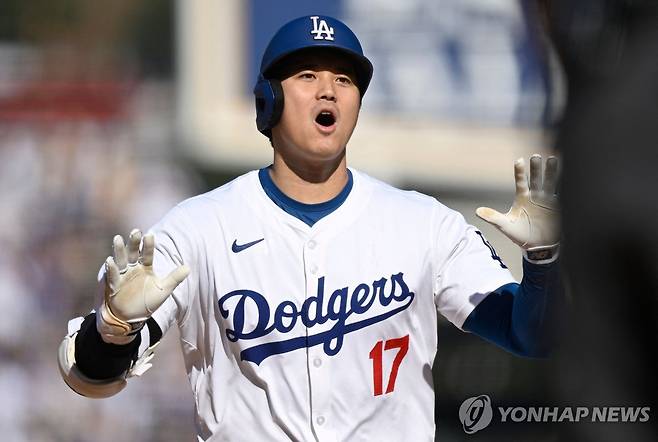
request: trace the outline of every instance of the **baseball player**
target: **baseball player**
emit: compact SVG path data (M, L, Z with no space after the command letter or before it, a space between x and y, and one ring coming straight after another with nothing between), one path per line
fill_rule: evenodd
M102 292L94 313L72 320L59 352L60 372L68 385L83 396L108 397L125 388L127 378L140 375L150 367L154 349L165 331L176 324L196 407L198 440L288 440L311 441L434 440L434 398L431 371L437 348L437 313L459 326L520 355L541 356L547 349L546 329L557 282L556 159L549 158L542 178L541 156L531 157L529 185L522 160L515 162L516 195L511 210L505 215L483 207L476 212L524 249L524 278L519 285L482 234L458 213L421 193L398 190L346 165L346 149L373 71L354 33L341 21L327 16L304 16L283 26L273 37L264 54L255 90L258 130L269 138L273 148L273 164L238 177L224 186L180 203L145 235L134 229L125 243L121 236L114 237L114 251L98 275Z

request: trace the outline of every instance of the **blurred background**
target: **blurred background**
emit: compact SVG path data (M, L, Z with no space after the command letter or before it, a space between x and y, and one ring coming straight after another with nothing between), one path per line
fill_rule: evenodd
M0 314L0 439L10 441L181 441L194 439L193 401L178 347L177 329L169 332L157 354L154 368L114 398L98 401L76 396L59 377L55 355L69 319L86 314L95 305L97 269L111 250L111 237L137 226L145 230L181 199L217 187L240 174L270 164L272 152L267 139L256 130L252 89L264 47L273 33L286 21L304 14L326 14L342 18L356 33L376 70L348 151L348 164L400 187L424 191L457 210L484 232L518 279L522 257L514 245L473 215L480 204L506 211L514 191L512 164L517 157L550 151L553 124L565 103L565 89L559 64L539 33L530 3L499 0L350 0L309 2L301 0L156 0L97 2L78 0L2 0L0 8ZM437 434L444 441L465 439L457 411L464 398L490 394L495 405L552 405L547 362L516 358L441 320L435 371ZM542 424L503 426L494 424L474 440L556 440L552 429Z

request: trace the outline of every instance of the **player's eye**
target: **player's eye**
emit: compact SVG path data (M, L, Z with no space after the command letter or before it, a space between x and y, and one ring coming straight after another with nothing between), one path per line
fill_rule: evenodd
M310 80L315 78L315 74L312 72L303 72L299 74L298 77L302 79Z
M346 85L350 85L352 84L352 80L347 76L343 75L339 76L336 79L337 82Z

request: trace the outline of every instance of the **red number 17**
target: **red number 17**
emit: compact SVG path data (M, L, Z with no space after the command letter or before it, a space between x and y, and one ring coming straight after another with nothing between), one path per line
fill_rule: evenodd
M373 368L374 396L382 395L383 381L382 366L383 350L388 350L396 348L399 349L394 359L386 390L386 393L391 393L394 389L399 367L408 350L409 340L409 335L385 341L378 341L369 353L369 358L373 360Z

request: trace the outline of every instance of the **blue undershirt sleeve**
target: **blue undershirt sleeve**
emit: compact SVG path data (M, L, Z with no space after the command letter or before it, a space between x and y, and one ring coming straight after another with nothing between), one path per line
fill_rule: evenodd
M520 284L512 283L504 285L491 293L477 305L463 324L463 329L473 333L517 355L528 357L547 357L551 349L557 320L557 314L561 307L562 290L560 282L558 261L548 264L534 264L523 259L523 278Z

